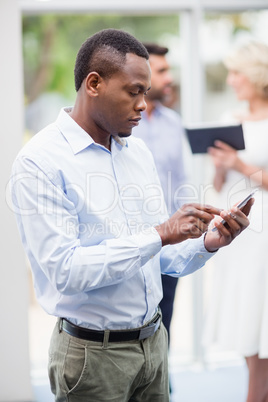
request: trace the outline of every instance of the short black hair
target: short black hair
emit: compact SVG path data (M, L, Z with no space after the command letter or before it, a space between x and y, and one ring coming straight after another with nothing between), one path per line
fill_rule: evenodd
M108 78L121 69L125 61L127 53L132 53L149 60L149 55L144 45L133 36L125 31L114 29L104 29L91 36L83 43L78 52L75 65L74 74L76 91L79 90L83 81L90 72L94 71L104 78Z
M169 50L167 47L161 46L155 43L147 42L143 42L143 44L147 50L150 56L150 54L152 54L160 56L163 56L167 54Z

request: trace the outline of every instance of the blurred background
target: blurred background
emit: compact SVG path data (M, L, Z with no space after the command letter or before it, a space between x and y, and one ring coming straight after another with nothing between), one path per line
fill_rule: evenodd
M1 38L1 54L3 58L0 66L2 90L1 117L3 123L1 141L5 141L5 149L10 156L3 160L4 176L1 180L2 189L6 189L11 163L20 147L39 130L56 118L61 107L73 104L75 97L73 72L76 54L82 42L89 36L102 29L111 27L126 30L142 41L154 41L169 48L168 58L174 79L175 97L172 107L181 114L183 123L219 121L226 109L235 107L237 100L225 82L227 73L222 61L227 52L236 44L252 38L268 42L268 1L211 1L166 1L161 4L151 1L136 1L135 6L100 0L93 6L91 1L78 1L74 2L55 0L46 1L0 0ZM32 289L31 275L14 228L4 210L9 202L5 199L1 205L4 259L0 312L1 323L7 319L13 332L5 331L2 344L0 370L0 401L19 401L34 400L38 402L54 400L49 395L46 369L48 343L55 319L46 315L38 306ZM223 400L242 402L246 391L247 374L243 360L233 352L223 353L218 349L203 350L200 340L211 283L212 260L205 269L179 281L171 330L170 364L173 381L173 401L221 401L219 393L230 391ZM187 162L192 181L197 189L201 202L206 202L207 198L214 199L211 187L210 163L206 156L192 156L189 151ZM10 373L14 377L14 370L18 370L16 378L22 376L19 367L14 368L10 360L14 333L18 335L17 317L22 320L21 329L16 355L23 367L23 379L20 391L10 388ZM208 389L213 385L222 390L209 396ZM239 392L235 387L234 378L238 379Z

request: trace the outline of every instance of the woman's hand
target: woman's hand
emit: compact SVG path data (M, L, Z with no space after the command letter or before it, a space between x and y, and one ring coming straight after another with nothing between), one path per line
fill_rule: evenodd
M217 191L220 191L225 180L226 175L227 171L231 169L237 171L246 177L247 177L254 181L257 185L262 187L266 190L268 190L268 171L264 170L262 167L248 164L242 161L238 156L238 152L234 149L225 143L221 141L217 140L215 143L215 147L209 147L208 152L211 156L216 169L214 181L214 186Z
M240 166L242 163L238 156L237 152L236 150L225 143L221 141L217 140L216 142L215 140L215 147L210 147L207 152L211 155L214 164L217 169L225 171L226 171L231 169L240 171Z

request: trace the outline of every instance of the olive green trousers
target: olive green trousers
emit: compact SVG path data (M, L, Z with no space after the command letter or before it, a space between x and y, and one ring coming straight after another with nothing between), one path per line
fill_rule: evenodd
M169 402L168 363L167 359L168 349L167 332L162 323L153 336L143 340L103 344L103 343L79 339L59 330L58 322L52 335L49 352L49 374L51 389L54 394L56 402L155 402Z

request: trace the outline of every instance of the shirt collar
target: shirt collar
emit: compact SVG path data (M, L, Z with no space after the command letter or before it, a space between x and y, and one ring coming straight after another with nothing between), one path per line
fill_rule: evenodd
M72 149L74 154L76 154L80 152L93 144L96 144L92 137L78 124L69 116L69 114L73 107L66 107L62 108L56 121L56 124L67 141ZM127 146L127 142L125 138L121 138L118 136L113 136L114 140L121 146Z
M115 135L114 137L113 135L113 138L117 143L123 147L126 147L124 146L128 147L128 143L126 139L118 136L119 135Z

